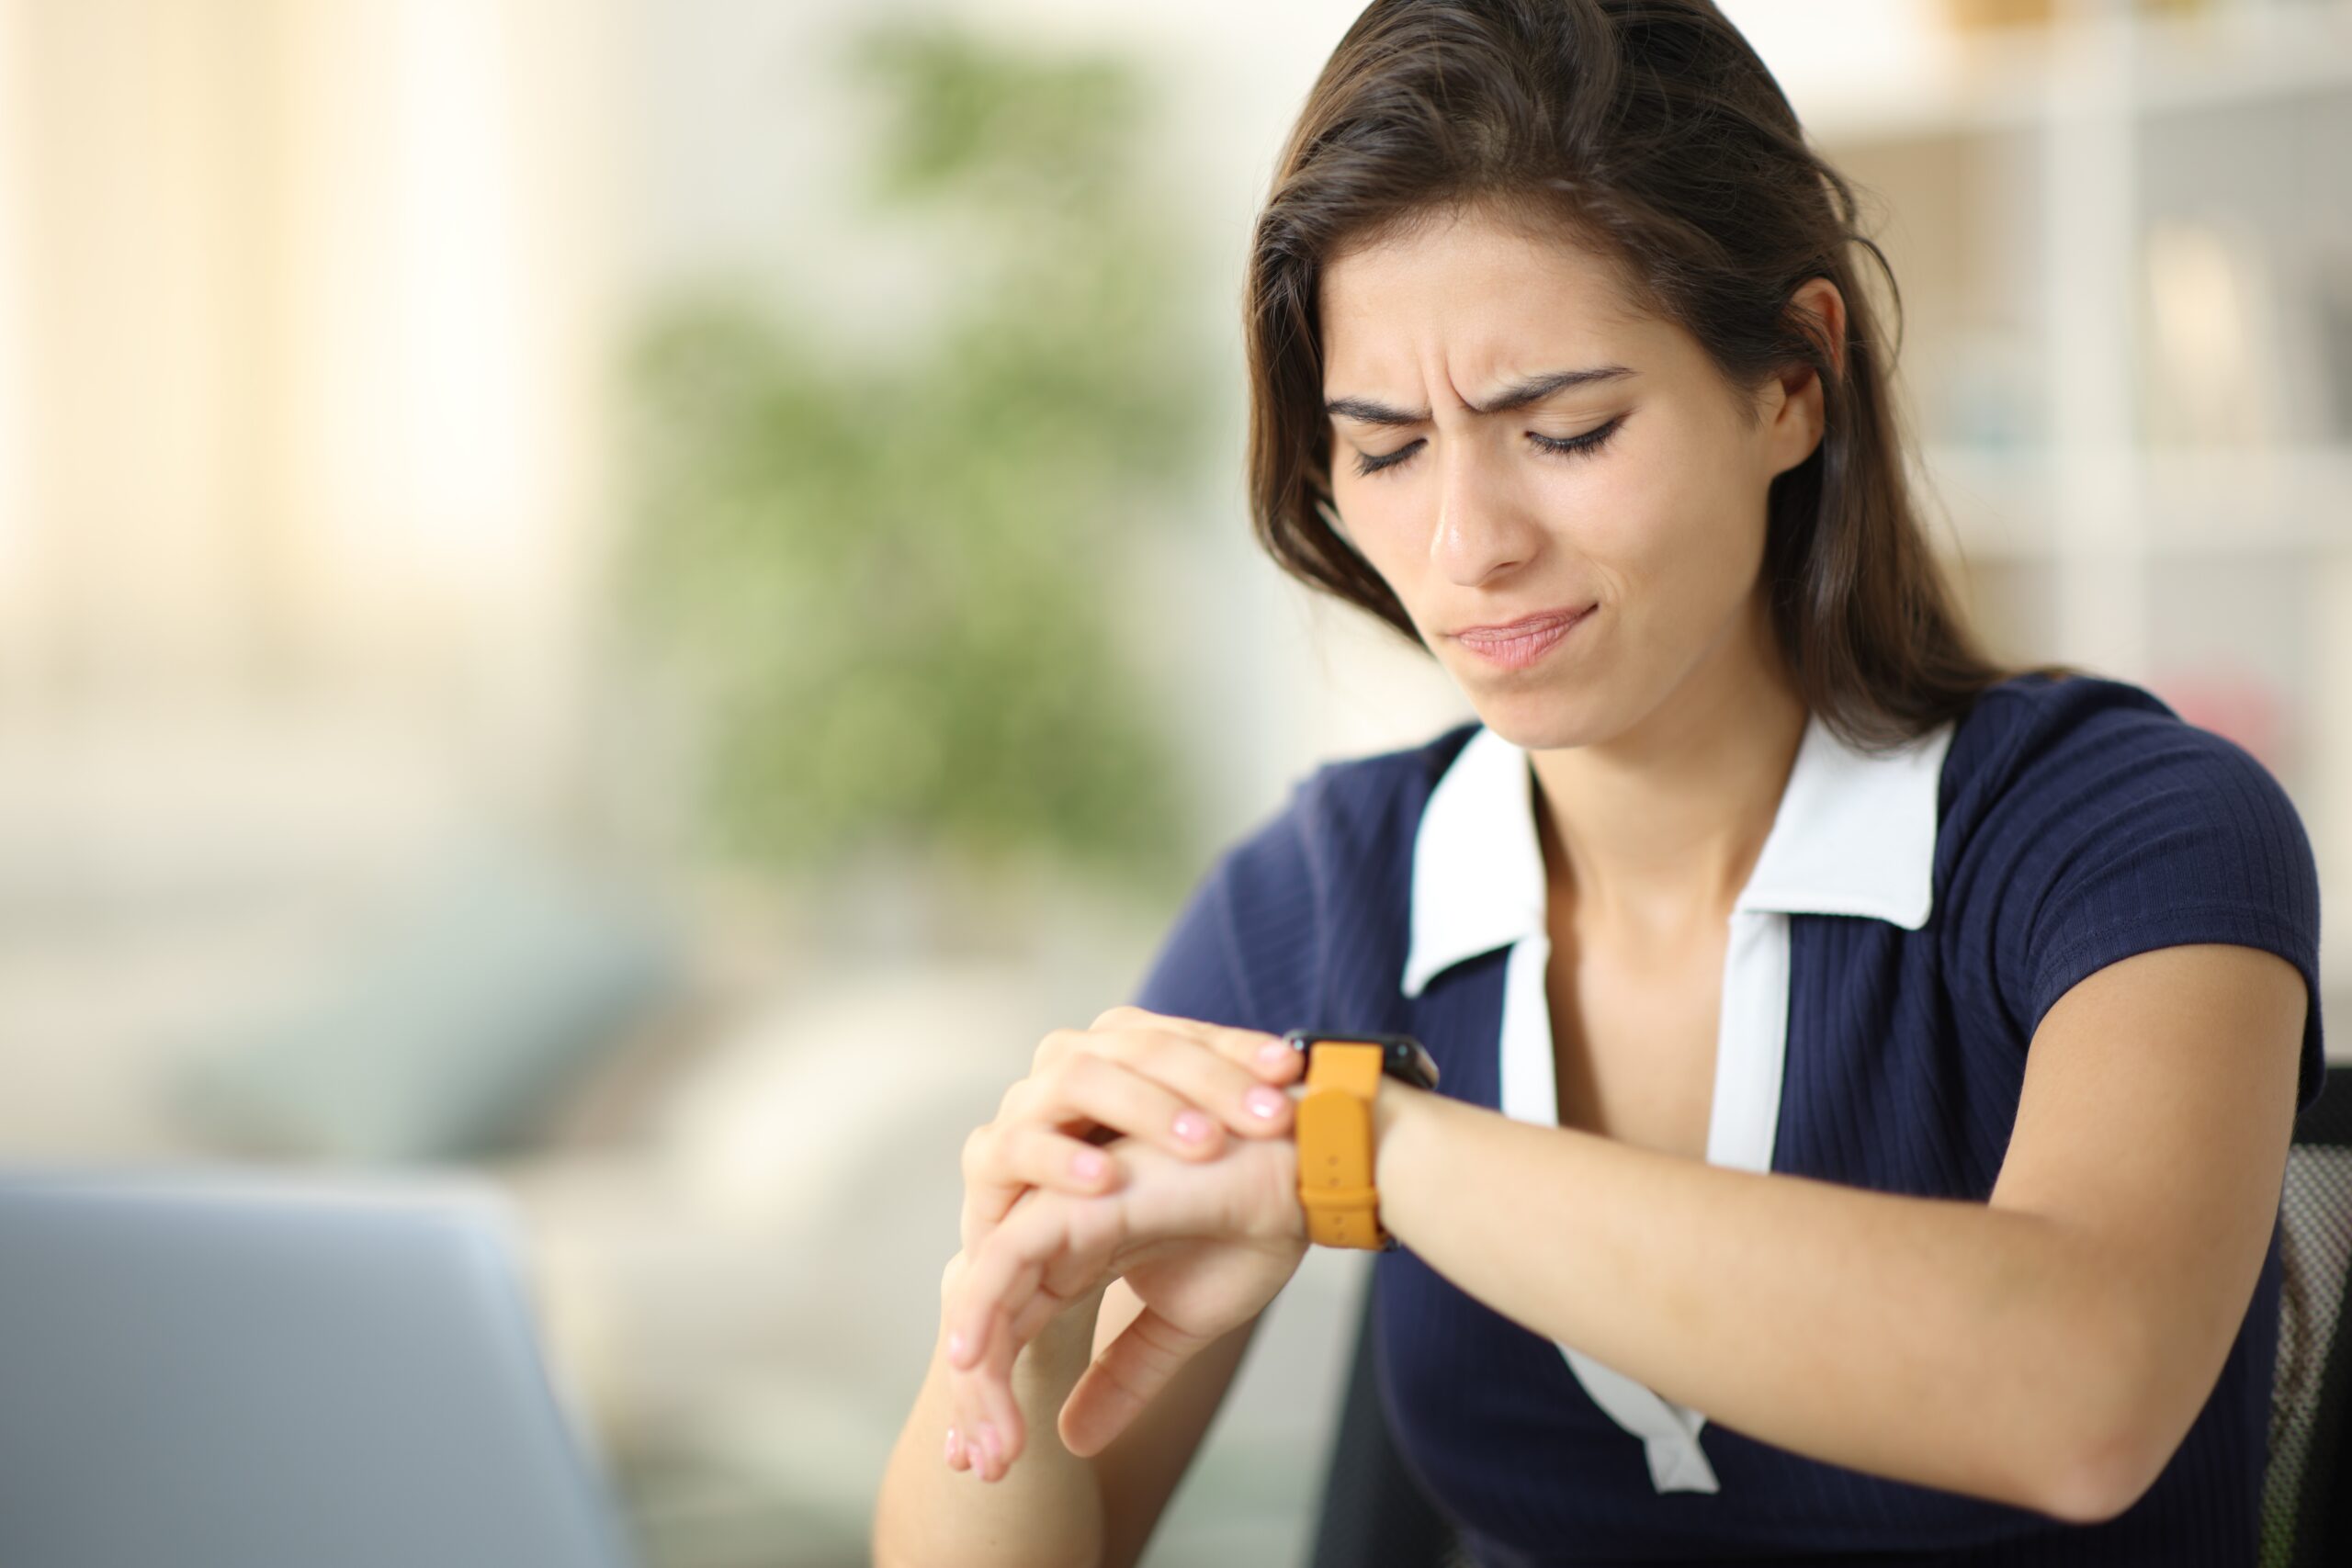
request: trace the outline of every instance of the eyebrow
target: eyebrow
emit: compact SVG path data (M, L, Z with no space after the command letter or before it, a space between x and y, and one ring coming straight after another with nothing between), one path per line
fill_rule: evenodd
M1474 413L1489 414L1516 410L1573 387L1632 377L1636 373L1623 366L1610 365L1602 367L1544 372L1507 389L1483 407L1471 406ZM1326 413L1375 425L1400 426L1427 423L1431 416L1429 410L1405 410L1370 399L1347 397L1327 401Z

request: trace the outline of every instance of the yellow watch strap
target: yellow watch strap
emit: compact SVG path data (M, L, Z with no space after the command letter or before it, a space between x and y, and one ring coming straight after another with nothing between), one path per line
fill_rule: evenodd
M1310 1241L1317 1245L1378 1250L1389 1242L1378 1223L1374 1169L1373 1100L1379 1090L1385 1050L1379 1043L1319 1041L1312 1043L1305 1094L1295 1108L1300 1200L1306 1210Z

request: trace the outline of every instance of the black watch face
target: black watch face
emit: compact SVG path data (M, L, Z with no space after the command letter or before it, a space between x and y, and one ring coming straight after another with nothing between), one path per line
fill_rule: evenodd
M1283 1038L1304 1054L1316 1043L1326 1041L1379 1044L1384 1048L1383 1073L1432 1091L1438 1085L1439 1070L1432 1057L1416 1038L1404 1034L1364 1032L1329 1032L1303 1029L1291 1031Z

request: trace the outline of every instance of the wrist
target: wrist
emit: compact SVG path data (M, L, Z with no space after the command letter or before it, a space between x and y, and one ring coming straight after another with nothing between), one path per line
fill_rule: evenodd
M1374 1183L1376 1190L1385 1195L1394 1190L1396 1172L1401 1168L1398 1154L1401 1140L1409 1138L1411 1129L1422 1121L1438 1094L1392 1077L1385 1078L1373 1105ZM1389 1207L1383 1201L1384 1213Z

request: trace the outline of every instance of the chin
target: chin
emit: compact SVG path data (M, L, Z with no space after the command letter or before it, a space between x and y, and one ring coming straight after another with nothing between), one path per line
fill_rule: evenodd
M1601 737L1583 716L1568 711L1573 702L1556 694L1535 689L1472 704L1482 724L1498 736L1527 751L1554 750L1584 746Z

